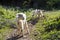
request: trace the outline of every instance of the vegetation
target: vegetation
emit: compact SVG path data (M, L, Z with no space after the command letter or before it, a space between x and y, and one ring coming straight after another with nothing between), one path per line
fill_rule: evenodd
M59 35L60 37L60 11L59 13L60 10L58 11L46 12L45 16L46 15L47 16L46 19L42 20L38 20L40 21L35 25L36 27L33 31L35 32L33 33L34 35L33 34L34 39L38 40L42 39L40 40L59 40L60 39ZM36 33L36 34L35 35L35 33Z
M36 22L36 25L34 25L36 28L32 30L32 31L31 35L33 39L38 40L59 40L60 38L60 10L57 10L53 11L48 11L44 13L46 17L45 19L39 19L37 24ZM0 6L0 40L4 40L6 35L13 30L9 27L11 27L11 24L16 24L14 23L15 19L15 16L17 12L21 12L23 10L15 10L15 8L7 8L9 9L2 7L4 6ZM27 11L24 10L23 12L26 13L27 17L27 20L30 20L31 18L31 11L34 9L30 9Z

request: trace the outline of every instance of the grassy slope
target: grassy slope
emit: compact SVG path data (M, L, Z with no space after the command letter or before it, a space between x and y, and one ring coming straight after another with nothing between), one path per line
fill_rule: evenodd
M14 29L10 28L10 24L12 23L15 24L15 17L17 12L20 12L20 10L15 10L15 8L9 8L7 9L2 6L0 6L0 40L5 40L6 36L7 35ZM24 10L24 13L28 16L27 19L28 21L31 17L30 11L32 10L27 11L25 12ZM22 11L22 10L21 9L21 11ZM9 21L11 22L8 22Z
M60 38L60 36L59 36L60 34L59 33L60 33L60 31L57 30L57 28L56 28L60 22L59 16L60 16L60 10L57 11L49 11L49 12L45 12L46 19L43 20L38 20L38 23L35 25L36 28L33 30L35 32L36 31L37 34L35 37L34 34L32 35L34 37L34 39L39 40L42 39L43 40L51 39L52 40L52 39L57 39ZM7 19L13 20L15 18L15 15L18 12L18 10L15 11L13 8L12 9L6 9L1 6L0 8L0 16L1 18L0 18L0 22L5 22L6 20L5 19L7 18ZM0 35L1 37L0 37L0 40L4 40L5 39L5 35L7 35L8 32L10 32L10 30L12 30L12 29L10 29L8 22L7 25L5 24L6 25L0 24L0 27L2 27L2 29L0 29ZM24 11L28 17L27 18L28 21L31 18L31 10L28 11ZM53 35L57 35L58 37L52 37ZM52 27L53 27L53 30L52 30ZM57 21L57 19L59 20ZM51 25L53 25L51 26ZM4 27L3 27L4 26ZM51 28L50 27L51 27Z
M52 40L59 40L60 38L60 29L59 31L60 27L60 10L56 11L44 12L46 13L45 16L46 14L46 19L42 20L38 20L40 21L35 25L36 27L35 31L37 32L37 35L33 37L36 37L34 39L38 40L42 39L40 40L49 40L47 39Z

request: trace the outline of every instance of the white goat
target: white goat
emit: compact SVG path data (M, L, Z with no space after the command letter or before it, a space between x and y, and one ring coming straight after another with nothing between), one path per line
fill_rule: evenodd
M27 28L28 33L30 34L30 32L29 32L28 24L27 24L26 15L24 13L18 13L16 14L16 19L17 19L17 26L18 26L18 30L20 30L21 29L22 30L23 36L24 37L24 32L25 31L24 28L26 27ZM25 25L26 25L26 26ZM22 28L22 29L21 28ZM21 32L21 31L20 31Z
M39 17L43 17L44 16L43 13L44 10L43 10L36 9L32 11L32 17L35 16Z

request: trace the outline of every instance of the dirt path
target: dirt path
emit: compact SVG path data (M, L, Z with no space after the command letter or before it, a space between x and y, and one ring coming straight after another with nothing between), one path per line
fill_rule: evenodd
M28 33L25 34L26 37L23 37L22 34L18 35L20 34L17 35L15 34L17 29L13 29L11 33L7 35L7 36L6 40L32 40L32 39ZM34 19L32 19L28 21L28 25L31 33L31 30L35 28L34 25L38 22L38 18Z

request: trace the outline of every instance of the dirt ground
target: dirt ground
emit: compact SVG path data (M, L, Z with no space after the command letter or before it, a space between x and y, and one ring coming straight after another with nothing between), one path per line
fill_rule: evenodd
M33 39L29 36L31 35L26 32L25 35L27 37L23 37L22 32L21 34L17 34L17 29L13 29L12 32L7 35L6 40L31 40ZM36 28L33 26L38 22L38 18L34 19L32 19L28 21L28 24L30 32L31 34L32 29Z

